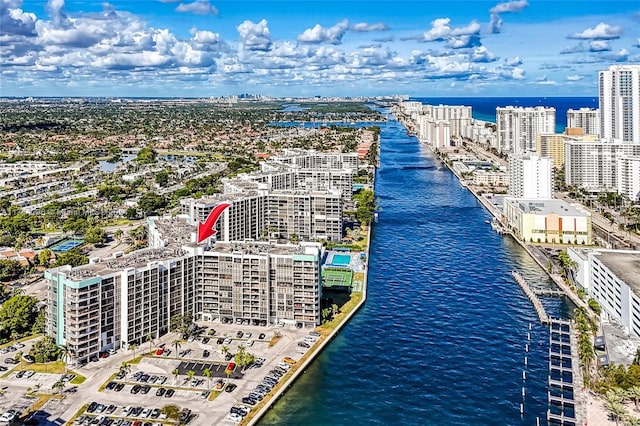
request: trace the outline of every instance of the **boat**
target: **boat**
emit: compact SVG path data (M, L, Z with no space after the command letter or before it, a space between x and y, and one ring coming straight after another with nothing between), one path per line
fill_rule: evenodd
M377 223L378 221L378 212L374 212L374 222Z
M489 224L492 222L489 220L485 220L484 222L485 224Z

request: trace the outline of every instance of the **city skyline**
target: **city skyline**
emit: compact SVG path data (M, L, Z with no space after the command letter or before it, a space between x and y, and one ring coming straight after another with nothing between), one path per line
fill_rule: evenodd
M0 0L0 96L97 96L204 97L256 92L268 96L373 96L397 93L421 96L597 96L598 72L614 64L640 63L640 5L631 1L603 2L558 2L518 0L505 2L465 1L443 2L370 2L258 1L254 2L149 0L138 2L115 1L101 4L85 1L36 1Z

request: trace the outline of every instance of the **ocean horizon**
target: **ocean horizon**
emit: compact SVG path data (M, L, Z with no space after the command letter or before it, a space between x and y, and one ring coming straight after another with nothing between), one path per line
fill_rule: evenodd
M472 107L472 115L474 119L496 123L496 107L516 106L523 107L534 107L538 106L553 107L556 109L556 131L560 133L564 131L567 122L566 115L568 109L591 108L598 108L598 96L591 97L410 97L409 100L421 102L425 104L436 105L460 105Z

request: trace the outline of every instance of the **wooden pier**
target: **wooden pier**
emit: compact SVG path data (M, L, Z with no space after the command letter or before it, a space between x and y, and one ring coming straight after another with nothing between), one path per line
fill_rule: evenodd
M576 399L574 391L576 386L580 389L582 383L581 379L579 361L574 357L577 353L576 339L572 332L571 322L552 318L549 323L550 338L549 347L548 403L547 418L548 423L563 426L573 426L580 425L581 418L584 417L582 406L582 400Z
M539 318L542 324L549 324L550 320L546 313L545 309L537 296L534 292L529 286L521 275L516 271L512 271L511 273L515 280L519 285L534 307Z

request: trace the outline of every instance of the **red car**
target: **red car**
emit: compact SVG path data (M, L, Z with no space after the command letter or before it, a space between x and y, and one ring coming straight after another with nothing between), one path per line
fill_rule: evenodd
M236 365L234 362L230 362L227 367L227 370L233 371L235 369Z
M158 350L157 348L156 355L158 356L162 355L164 351L164 349L163 348L159 348Z

